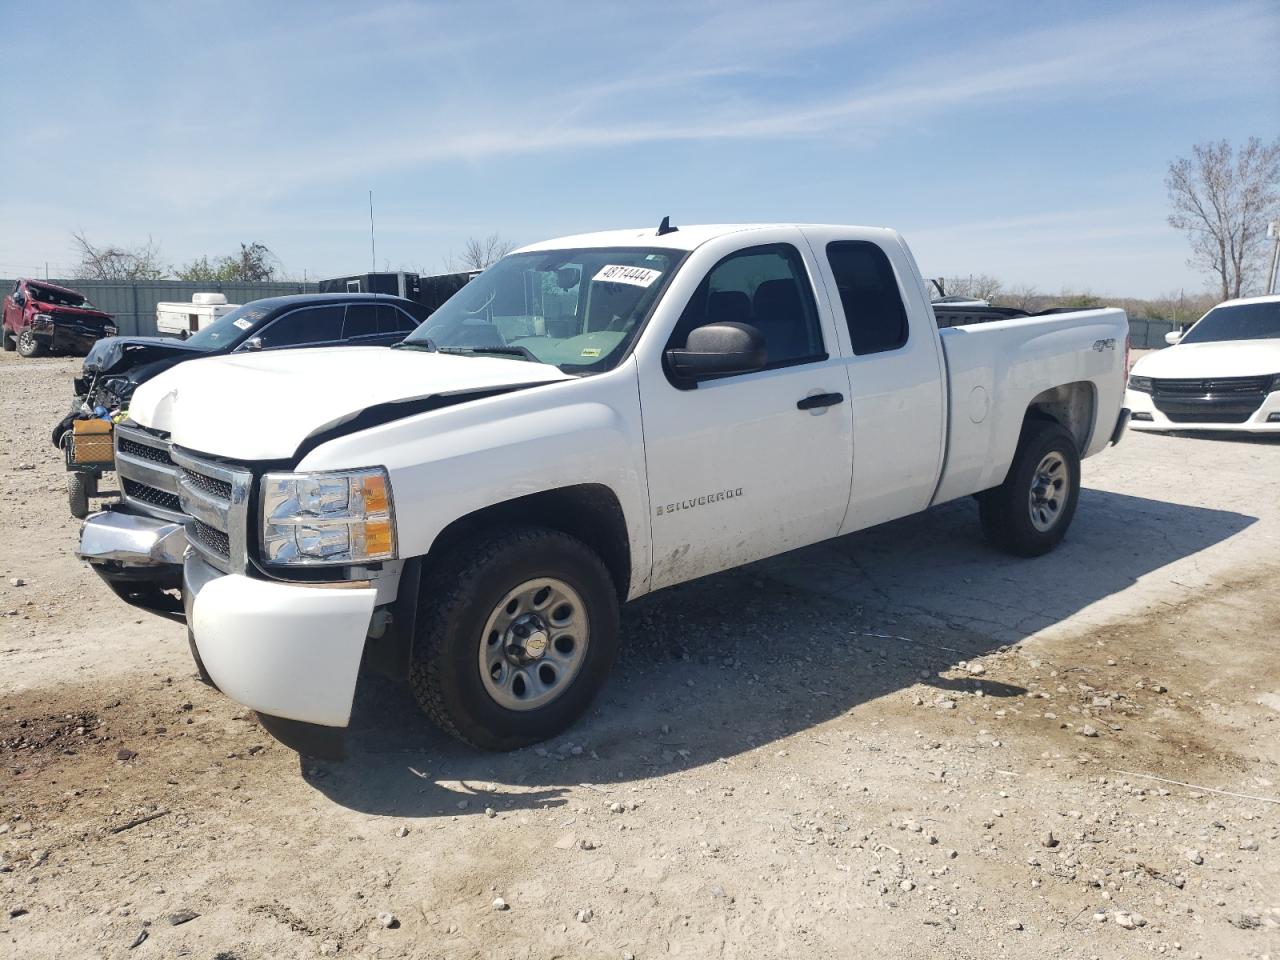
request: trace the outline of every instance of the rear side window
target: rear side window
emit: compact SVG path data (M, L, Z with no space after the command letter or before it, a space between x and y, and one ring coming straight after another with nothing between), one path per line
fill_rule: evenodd
M827 257L836 282L854 353L862 355L894 350L907 344L909 322L892 267L884 251L874 243L863 241L838 241L827 244Z
M775 244L741 250L725 258L709 272L691 298L673 334L672 346L684 346L690 331L705 324L730 321L751 324L764 336L768 367L783 366L825 358L822 335L810 284L799 251L787 244Z
M379 304L377 308L378 322L378 333L385 335L399 334L404 335L416 329L417 323L405 313L392 304Z
M265 348L276 348L337 341L341 339L344 309L341 305L331 306L300 308L274 321L264 331L262 336Z
M378 325L375 305L370 303L347 305L342 337L345 340L374 335L378 332Z

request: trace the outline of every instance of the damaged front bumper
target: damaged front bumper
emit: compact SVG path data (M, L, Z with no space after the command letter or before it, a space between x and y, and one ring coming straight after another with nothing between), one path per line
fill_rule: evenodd
M232 699L256 711L267 730L289 746L311 756L341 758L360 667L379 594L378 586L368 580L307 584L287 583L220 571L189 547L182 524L117 510L93 514L83 523L78 553L125 601L168 615L176 611L165 607L165 590L180 587L191 650L203 677Z
M288 745L312 756L341 756L343 735L349 722L357 679L377 596L377 588L366 582L307 584L285 583L220 572L192 551L184 563L182 593L193 651L214 685L234 700L258 712L264 727Z
M188 547L184 527L179 523L116 510L109 510L89 516L82 524L77 552L117 593L132 592L139 586L155 587L158 591L181 586L183 557Z

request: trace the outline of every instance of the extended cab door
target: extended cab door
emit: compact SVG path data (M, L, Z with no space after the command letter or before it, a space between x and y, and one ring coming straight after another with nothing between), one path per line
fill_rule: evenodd
M936 326L925 300L915 264L901 239L892 231L808 226L804 230L818 261L847 360L853 439L853 479L849 509L839 532L851 532L928 508L936 488L945 450L946 387L945 370Z
M683 283L668 295L688 298L662 349L684 345L690 330L708 322L737 321L755 325L764 335L769 361L765 370L702 381L684 390L665 371L656 350L643 359L641 397L653 540L653 588L688 580L836 535L850 494L851 428L847 400L848 382L829 311L821 310L814 289L815 263L795 229L753 233L758 239L785 238L786 242L757 243L710 261L711 252L684 267L703 273L693 292Z

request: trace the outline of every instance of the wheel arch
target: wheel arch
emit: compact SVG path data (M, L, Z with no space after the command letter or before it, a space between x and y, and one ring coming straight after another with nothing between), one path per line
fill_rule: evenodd
M505 526L538 526L558 530L583 542L599 556L609 572L621 602L627 598L632 578L632 562L628 530L621 503L613 490L603 484L587 483L550 489L489 505L453 521L436 537L425 559L425 567L461 542L475 537L488 529Z
M1070 433L1081 456L1087 450L1095 428L1097 402L1095 385L1088 381L1078 381L1053 387L1044 391L1032 398L1024 415L1023 430L1024 435L1029 422L1036 420L1050 420L1058 423Z

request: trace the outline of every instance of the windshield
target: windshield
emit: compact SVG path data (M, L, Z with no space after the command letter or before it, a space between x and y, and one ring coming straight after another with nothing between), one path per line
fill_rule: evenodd
M624 357L683 255L679 250L645 248L589 248L508 255L458 291L403 342L406 346L431 344L445 352L520 356L553 365L568 373L598 373L612 368Z
M77 307L87 309L94 309L92 304L83 296L77 293L65 292L55 289L34 284L29 284L28 289L33 299L45 303L58 306Z
M211 351L231 346L247 335L267 313L267 309L250 302L219 318L193 335L185 341L186 345L206 351Z
M1196 323L1179 343L1201 343L1280 338L1280 301L1272 301L1215 307Z

